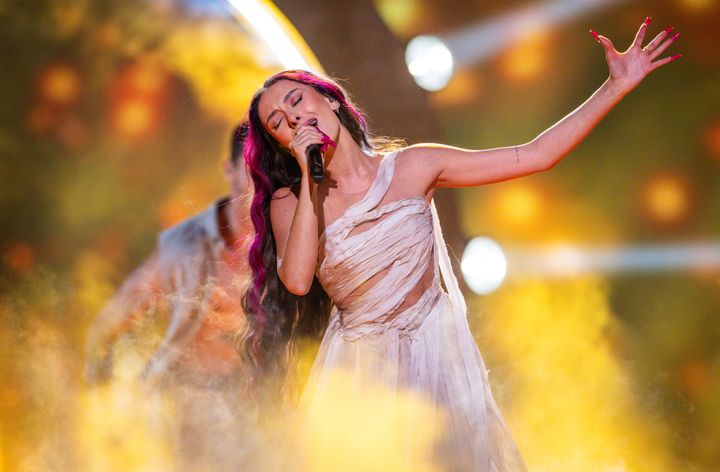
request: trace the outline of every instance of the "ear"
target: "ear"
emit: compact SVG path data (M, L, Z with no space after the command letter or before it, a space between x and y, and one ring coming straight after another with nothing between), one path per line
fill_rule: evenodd
M326 96L325 98L333 111L338 111L340 107L340 103L337 100L332 97Z

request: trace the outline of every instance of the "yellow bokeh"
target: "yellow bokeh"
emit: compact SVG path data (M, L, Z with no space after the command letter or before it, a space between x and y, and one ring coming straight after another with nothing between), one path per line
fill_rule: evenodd
M534 471L605 471L612 470L645 471L678 470L667 451L667 432L646 420L651 413L637 398L631 382L632 375L620 361L615 341L622 335L622 328L614 318L608 304L608 287L600 278L586 277L563 281L529 281L508 286L484 300L481 343L489 348L500 365L507 366L502 377L490 377L496 383L508 382L514 386L512 400L504 410L530 469Z

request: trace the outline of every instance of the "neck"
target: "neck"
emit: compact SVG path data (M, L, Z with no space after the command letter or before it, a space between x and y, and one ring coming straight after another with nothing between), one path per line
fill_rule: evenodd
M325 173L329 180L340 190L346 192L351 192L365 189L372 181L376 172L377 164L367 156L355 142L347 131L342 127L336 148L330 147L325 155Z

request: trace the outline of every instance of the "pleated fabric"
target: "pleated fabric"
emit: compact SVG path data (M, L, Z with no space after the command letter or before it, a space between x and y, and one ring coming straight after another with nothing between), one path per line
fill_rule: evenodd
M300 403L304 415L297 434L311 435L318 421L337 423L323 426L331 429L336 438L351 438L353 433L369 434L365 431L352 431L360 420L349 414L351 408L368 408L368 414L385 415L393 433L387 437L405 470L477 471L525 471L526 467L491 394L486 367L468 326L466 305L453 272L434 204L421 197L408 197L389 202L384 200L392 184L398 150L383 156L374 181L366 195L326 228L321 238L317 276L334 303L329 326L323 338ZM327 412L339 398L347 398L348 415L338 414L328 421ZM427 288L419 283L431 266L433 271L433 282ZM372 401L383 402L383 407L365 404ZM407 413L409 404L414 405L411 415ZM411 306L402 303L409 299Z

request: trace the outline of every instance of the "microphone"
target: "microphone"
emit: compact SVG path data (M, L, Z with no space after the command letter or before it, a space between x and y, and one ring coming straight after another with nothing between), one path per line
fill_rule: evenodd
M306 156L311 176L313 180L316 184L321 183L324 177L324 172L321 148L322 144L310 144L306 150Z
M306 149L306 158L310 171L311 177L316 184L318 184L323 181L324 175L322 148L322 144L311 144ZM308 123L312 126L317 128L317 119L313 119Z

